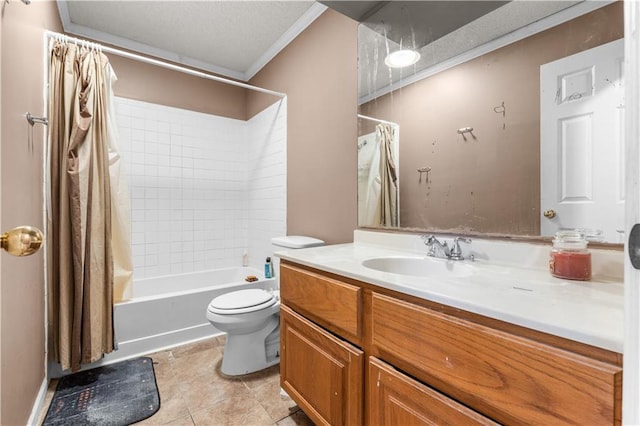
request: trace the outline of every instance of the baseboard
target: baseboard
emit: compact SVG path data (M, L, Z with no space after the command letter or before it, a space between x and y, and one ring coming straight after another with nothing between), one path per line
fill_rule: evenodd
M43 410L47 392L49 384L49 380L45 377L43 380L36 399L33 406L32 411L27 424L31 426L37 426L40 419L40 415Z

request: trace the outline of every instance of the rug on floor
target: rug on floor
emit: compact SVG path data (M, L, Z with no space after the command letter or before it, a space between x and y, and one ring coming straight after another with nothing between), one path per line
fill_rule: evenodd
M156 382L152 359L147 357L141 357L76 373L63 377L58 384L42 426L65 425L71 424L125 426L145 419L156 413L160 406L160 400Z

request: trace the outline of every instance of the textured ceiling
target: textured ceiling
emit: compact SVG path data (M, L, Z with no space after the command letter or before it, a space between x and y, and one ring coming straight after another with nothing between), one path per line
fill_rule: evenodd
M59 1L58 5L64 28L66 32L178 62L246 81L250 78L316 18L326 8L312 1L152 1Z

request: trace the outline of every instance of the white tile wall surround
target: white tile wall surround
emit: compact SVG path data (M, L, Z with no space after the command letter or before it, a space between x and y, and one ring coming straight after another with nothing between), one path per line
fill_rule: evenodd
M243 253L248 250L252 266L261 267L265 257L269 255L271 236L286 234L286 100L276 103L248 121L237 120L122 98L115 98L121 150L132 198L132 242L135 279L241 265Z
M262 269L267 256L272 256L274 250L271 244L271 237L286 235L286 171L286 136L287 120L286 122L287 100L285 98L255 116L249 121L248 187L249 237L249 259L250 265Z

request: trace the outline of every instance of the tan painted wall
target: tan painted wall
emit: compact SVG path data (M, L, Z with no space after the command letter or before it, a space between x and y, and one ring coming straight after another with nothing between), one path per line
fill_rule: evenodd
M42 169L43 127L38 125L33 128L33 147L28 146L27 135L30 129L24 117L26 112L45 116L43 102L43 31L47 29L60 30L60 25L55 2L33 2L29 7L18 1L8 3L2 2L2 68L1 83L2 123L1 133L2 217L0 229L4 231L18 225L33 225L42 228ZM45 359L44 348L45 334L44 279L43 252L25 258L12 257L5 253L0 254L2 282L1 293L1 360L0 377L2 414L0 420L1 425L25 425L45 376Z
M117 96L210 114L243 120L247 120L246 105L246 89L194 76L144 63L112 54L107 54L119 80L114 86L114 91Z
M303 32L251 80L251 84L286 93L288 97L287 210L287 233L309 235L322 239L329 243L339 243L353 241L353 231L357 226L356 174L357 170L356 151L354 147L357 136L357 23L329 9ZM250 94L248 100L249 117L260 110L266 102L261 96Z
M360 113L400 123L400 220L403 227L446 230L450 229L502 234L539 235L540 229L540 162L539 153L540 127L539 112L540 104L539 65L623 37L622 1L611 5L423 80L362 106ZM456 130L468 126L473 127L477 139L468 136L466 143ZM430 182L420 181L416 168L431 167ZM492 110L503 101L506 107L505 119Z

